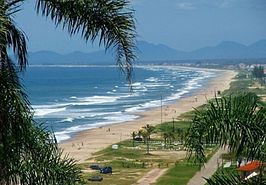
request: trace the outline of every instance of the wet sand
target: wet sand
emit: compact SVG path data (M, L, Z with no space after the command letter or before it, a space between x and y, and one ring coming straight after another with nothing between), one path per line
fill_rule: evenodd
M159 124L166 121L171 121L176 118L181 114L189 111L205 103L209 99L214 98L216 91L223 91L229 88L231 80L237 73L233 71L225 70L220 72L216 77L211 78L207 84L197 92L193 94L193 96L181 98L174 103L169 105L145 111L140 113L140 118L133 121L109 125L98 128L83 131L77 134L72 138L59 144L59 146L63 149L65 153L77 160L78 163L82 163L92 156L93 153L103 149L110 145L118 142L123 140L131 138L131 134L133 131L137 131L147 124L154 125ZM208 71L219 71L217 70L202 69Z

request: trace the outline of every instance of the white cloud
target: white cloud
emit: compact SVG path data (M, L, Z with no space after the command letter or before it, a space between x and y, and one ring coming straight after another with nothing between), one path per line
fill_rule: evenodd
M191 3L185 2L184 2L180 2L176 4L176 8L180 10L193 10L197 8Z

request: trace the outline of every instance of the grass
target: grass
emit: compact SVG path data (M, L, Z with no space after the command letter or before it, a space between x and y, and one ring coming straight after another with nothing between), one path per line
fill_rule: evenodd
M134 159L138 159L142 157L145 151L141 150L134 150L134 152L133 152L127 148L132 147L132 141L128 140L125 141L121 141L123 142L118 143L119 149L117 150L113 150L110 146L103 150L95 153L94 155L99 156L96 158L98 161L111 160L116 159L120 157L121 158ZM135 143L137 147L139 145L136 141Z
M87 179L91 176L94 175L99 175L103 177L103 181L101 182L96 182L86 181L87 184L92 184L111 185L119 185L134 184L138 179L138 177L143 175L149 171L148 169L141 169L123 168L125 169L118 168L118 169L113 166L112 165L113 169L114 169L112 174L99 174L99 172L88 173L84 173L83 177L85 178L83 179Z
M180 115L179 119L173 122L168 122L160 124L156 126L156 134L152 135L152 139L150 142L151 155L146 155L146 145L142 142L135 142L135 147L132 147L132 140L128 140L117 143L119 147L118 150L113 150L111 146L108 147L98 152L96 152L90 162L79 165L83 171L83 175L85 180L94 175L100 175L105 179L101 182L91 182L87 181L86 183L91 184L111 185L114 184L118 185L133 184L137 182L142 176L155 167L164 168L170 168L167 172L160 180L160 184L168 184L172 182L176 185L176 179L178 176L178 184L184 184L200 169L195 165L188 165L184 155L182 161L179 156L175 153L177 149L182 150L183 145L179 144L168 143L166 149L160 144L164 142L160 133L167 132L173 132L173 126L176 134L179 128L185 131L189 128L195 111L191 111ZM96 171L92 171L88 168L91 163L97 163L103 166L112 166L113 170L113 175L103 175Z
M252 78L250 74L247 70L240 70L242 71L238 71L238 74L231 83L230 85L230 89L226 90L221 94L225 95L229 95L233 93L240 92L251 92L255 93L259 95L266 95L266 89L265 85L261 85L260 82L255 79Z
M156 137L160 132L170 130L172 131L173 123L169 122L170 123L164 123L156 126L157 134L153 136L150 142L151 154L149 155L146 154L146 145L142 142L135 142L135 147L133 147L132 140L128 140L117 143L119 147L118 150L113 150L111 146L108 147L98 152L96 152L91 160L91 163L97 163L103 166L112 166L113 170L113 175L103 175L98 172L88 170L90 162L79 165L83 170L83 175L85 180L94 175L101 175L105 179L101 182L91 182L87 181L86 183L90 184L94 184L109 185L114 184L118 185L133 184L137 182L142 176L152 169L156 167L162 168L166 168L174 166L179 165L180 156L179 156L174 153L178 151L166 149L166 150L161 146L161 142L163 142L161 138ZM175 121L173 126L177 129L187 129L190 125L191 122L189 121L192 117L193 113L187 113L183 116L186 117L186 121Z
M120 149L116 150L113 150L109 147L103 150L96 153L95 154L94 162L98 163L103 166L113 166L113 175L103 175L98 172L84 172L84 179L88 179L91 175L99 175L103 176L104 180L100 184L104 185L108 185L115 184L117 185L132 184L136 183L142 176L152 169L156 167L163 168L169 168L163 177L159 181L157 185L186 184L193 175L199 170L199 166L190 163L184 159L181 160L175 156L177 154L168 155L168 151L164 151L166 156L162 156L157 154L151 154L149 155L145 154L145 150L134 149L132 146L132 142L128 140L118 143ZM208 160L216 151L214 146L210 146L207 150L208 156ZM90 163L86 163L79 166L83 169L87 169ZM98 182L88 182L86 183L93 184L99 184ZM138 143L139 148L144 143Z
M136 147L132 147L132 140L123 141L116 144L120 145L118 150L113 150L110 146L103 150L95 153L93 158L91 160L92 163L98 163L103 166L113 166L113 175L101 175L105 179L101 182L87 182L88 184L115 185L135 184L142 176L155 167L164 168L169 168L166 172L158 181L155 185L175 185L177 184L182 185L187 183L199 169L198 165L189 164L187 160L178 158L173 154L176 150L169 150L180 148L173 145L173 144L165 150L161 145L163 142L162 133L174 131L176 132L181 129L185 131L188 129L196 111L191 111L180 115L178 119L173 122L168 122L160 124L156 126L156 134L152 136L150 148L151 148L151 155L146 155L146 145L142 142L135 142ZM245 91L265 95L266 91L265 87L261 87L256 80L247 77L249 72L241 70L232 83L229 90L223 92L222 95L228 95L234 92L241 92ZM85 179L93 175L99 175L99 172L88 171L89 162L79 165L84 171L83 175ZM206 159L208 159L217 151L212 148L208 149L209 154ZM204 105L196 108L199 110L204 108ZM160 154L154 152L159 150ZM233 156L227 156L228 158Z
M168 122L160 124L156 126L156 130L159 132L169 132L173 130L174 128L174 130L179 129L188 129L191 123L191 121L174 121L174 125L173 122Z
M181 185L185 185L194 175L199 169L199 166L190 164L189 166L187 160L182 160L177 163L172 167L168 169L166 173L160 178L156 184L157 185L177 185L175 184Z
M85 180L94 175L100 175L105 179L99 184L106 185L107 184L109 185L114 184L118 185L133 184L137 182L142 176L152 169L156 167L163 168L167 168L170 166L174 165L177 160L180 160L176 154L171 154L170 158L168 154L169 151L164 151L167 153L162 155L157 153L153 150L150 155L146 155L146 146L142 142L136 143L136 147L132 147L132 141L127 140L116 144L120 145L119 146L118 150L112 150L111 146L101 151L95 153L91 163L90 162L79 165L83 170L84 178ZM97 163L103 166L112 166L113 170L113 175L103 175L98 172L94 172L90 171L88 167L92 163ZM157 140L153 140L151 144L151 149L157 147ZM86 183L91 184L98 184L100 182L91 182L87 181Z
M157 185L186 185L189 181L195 174L196 172L200 170L200 166L196 164L189 162L194 160L192 159L190 160L182 160L178 161L175 165L169 168L165 174L161 177L159 179L156 184ZM207 159L208 160L213 156L218 149L218 148L214 146L211 146L206 149Z

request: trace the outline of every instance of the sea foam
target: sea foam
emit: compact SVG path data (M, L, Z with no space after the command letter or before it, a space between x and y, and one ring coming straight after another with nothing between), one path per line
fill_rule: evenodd
M125 82L121 83L121 80L113 80L116 75L116 70L112 67L98 67L80 66L78 70L77 66L73 68L78 78L69 79L69 77L65 79L67 82L71 81L75 86L67 85L63 85L64 76L59 78L61 79L59 84L54 80L49 80L49 86L44 86L53 92L57 87L65 91L57 93L60 95L54 96L57 92L46 95L44 99L49 101L35 101L33 108L35 112L35 118L44 122L49 119L48 127L53 127L58 141L69 139L75 133L80 131L114 123L119 123L127 121L131 121L138 118L138 112L168 104L194 92L203 85L204 80L215 75L214 73L198 70L179 69L178 67L156 66L138 66L135 68L136 76L135 82L131 84L133 89L132 93L129 90L129 85ZM47 68L43 67L46 75L42 78L50 77L49 69L54 76L59 75L58 71L65 75L65 70L72 72L71 65L65 68L62 66L56 68L52 67ZM93 80L98 75L91 75L91 78L87 78L87 74L94 74L98 70L102 73L103 69L109 71L100 79ZM43 69L39 66L38 69L36 76L40 76L39 71ZM44 88L34 86L33 89L37 89ZM85 72L80 77L80 70ZM84 81L90 82L84 86ZM105 83L112 79L112 83ZM31 81L33 81L39 78L32 78ZM87 79L80 81L82 77ZM36 97L39 98L38 92ZM141 72L139 76L138 71ZM39 84L35 83L33 85Z

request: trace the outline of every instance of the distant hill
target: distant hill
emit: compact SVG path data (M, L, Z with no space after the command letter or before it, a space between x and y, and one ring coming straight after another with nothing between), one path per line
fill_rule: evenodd
M161 44L156 45L143 41L138 41L137 44L138 50L137 52L138 60L144 62L166 61L181 60L204 59L253 59L266 58L266 40L260 40L248 46L236 42L228 41L223 42L215 46L211 47L206 47L202 48L189 52L180 51L169 47L165 45ZM38 52L29 52L29 63L32 64L114 64L115 55L110 52L100 51L88 53L80 52L73 52L65 55L59 54L55 52L49 51L40 51Z
M49 51L40 51L38 52L29 52L29 62L31 65L38 64L48 64L46 65L53 64L58 64L56 65L65 64L94 64L101 63L105 64L109 63L113 63L114 60L112 54L108 53L103 52L105 51L99 51L90 53L78 52L73 52L65 55L59 54L55 52Z

